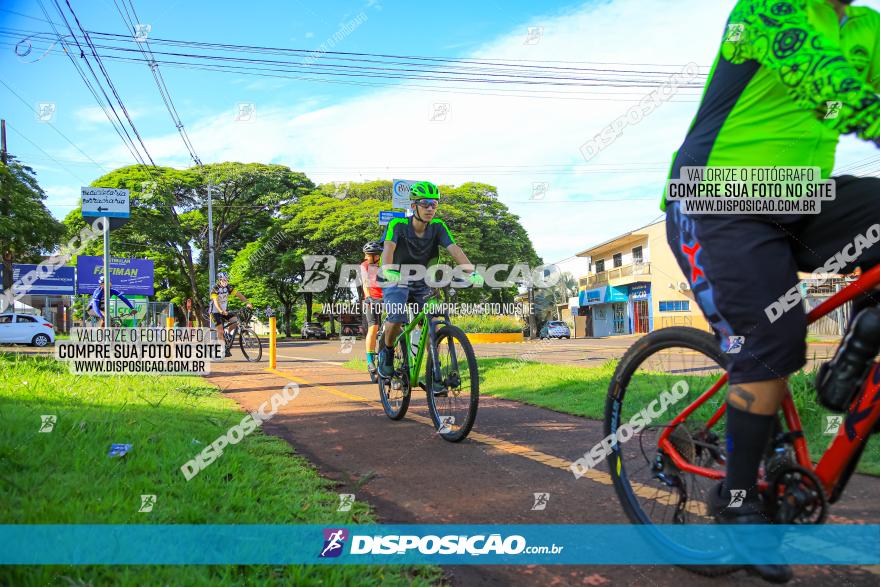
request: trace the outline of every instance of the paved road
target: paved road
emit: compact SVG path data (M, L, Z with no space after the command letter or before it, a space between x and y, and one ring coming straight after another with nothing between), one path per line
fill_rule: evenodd
M628 335L593 339L559 339L527 341L520 343L490 343L473 345L477 356L488 358L502 357L519 358L547 363L587 367L600 365L610 359L620 358L626 351L642 335ZM364 341L358 338L351 347L339 340L321 341L300 341L284 342L279 344L279 359L345 362L353 357L364 358ZM807 355L812 363L827 360L833 356L837 342L809 343Z
M382 523L628 523L619 506L605 468L601 467L589 478L574 479L567 464L601 439L601 423L507 401L482 397L475 430L463 444L448 444L434 433L422 398L417 394L405 420L393 423L383 415L376 388L361 373L340 367L337 354L317 352L339 343L294 343L281 350L279 369L269 372L264 364L254 365L235 360L218 365L210 379L249 410L254 408L289 381L300 383L301 395L264 427L268 433L282 437L317 466L322 475L339 482L339 493L352 493L373 505ZM760 581L741 572L714 582L673 567L463 566L447 568L454 585L480 586L511 585L762 585ZM880 523L880 507L875 500L880 481L856 475L844 499L834 506L835 522ZM796 585L880 585L880 569L844 567L833 568L799 567ZM542 511L532 511L536 491L550 493L549 505ZM309 360L286 359L307 354Z

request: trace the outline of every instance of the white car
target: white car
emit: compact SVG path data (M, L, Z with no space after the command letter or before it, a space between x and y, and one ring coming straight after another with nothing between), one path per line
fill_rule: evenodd
M42 317L28 314L5 313L0 315L0 344L16 343L29 344L38 347L44 347L55 343L55 333L54 326Z

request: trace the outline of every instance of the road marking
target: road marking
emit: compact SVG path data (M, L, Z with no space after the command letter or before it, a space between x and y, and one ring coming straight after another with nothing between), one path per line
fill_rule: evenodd
M310 362L315 362L328 364L336 366L344 365L344 362L338 361L328 361L306 357L277 354L277 357L285 358L295 360Z

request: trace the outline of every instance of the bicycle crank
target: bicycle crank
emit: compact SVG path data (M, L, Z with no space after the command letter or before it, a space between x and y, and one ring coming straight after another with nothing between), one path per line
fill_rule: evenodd
M789 465L781 468L769 484L767 491L768 503L775 517L776 523L783 524L820 524L824 522L828 513L828 504L826 495L819 479L813 472L798 465Z

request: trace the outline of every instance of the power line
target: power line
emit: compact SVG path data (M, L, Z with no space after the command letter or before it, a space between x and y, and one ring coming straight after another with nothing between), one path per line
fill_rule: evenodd
M79 49L79 55L91 72L94 79L108 103L102 101L96 89L76 60L73 55L74 48L68 44L65 37L60 34L54 24L51 25L56 36L64 48L64 53L69 59L94 98L105 114L135 160L143 165L143 160L137 152L135 147L128 137L121 120L100 83L86 56L84 51L75 36L62 10L56 1L56 6ZM47 11L41 0L37 1L46 18L50 21ZM113 111L113 117L108 110L108 106Z
M130 29L141 53L147 61L149 68L165 105L178 131L191 158L198 166L202 166L201 161L197 155L177 111L146 37L144 37L142 43L133 18L139 20L132 1L128 0L128 4L131 8L131 15L126 6L126 0L122 0L122 7L114 0L117 10L125 23Z
M106 173L110 172L99 163L93 159L78 146L54 125L49 122L45 123L57 133L86 158L101 169ZM1 79L0 78L0 83L26 106L30 110L35 114L39 114L34 110L30 104Z
M86 43L90 47L92 52L92 56L95 60L105 80L121 109L131 129L141 146L145 155L155 168L155 164L147 149L141 136L133 122L124 103L110 77L89 35L82 26L78 17L72 7L69 0L64 0L77 26L81 32ZM73 34L73 32L62 10L58 0L53 0L63 19ZM86 58L78 41L76 41L81 50L81 57ZM94 73L87 59L85 60L93 74ZM128 136L127 129L125 134Z
M7 122L6 126L8 127L20 137L27 141L54 162L62 169L81 182L88 183L61 163L32 140L23 134L10 124ZM25 160L22 156L21 160Z

